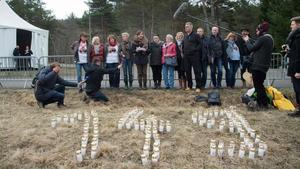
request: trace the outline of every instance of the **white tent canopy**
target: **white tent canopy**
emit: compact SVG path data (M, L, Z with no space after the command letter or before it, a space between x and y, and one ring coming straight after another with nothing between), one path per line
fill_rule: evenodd
M1 57L12 57L13 55L13 51L17 44L17 30L24 30L29 31L32 33L31 40L31 44L25 44L31 46L31 50L33 51L33 56L37 57L46 56L48 55L48 41L49 31L37 27L27 22L15 13L4 0L0 0L0 37L2 37L2 40L0 42L0 67L1 65Z

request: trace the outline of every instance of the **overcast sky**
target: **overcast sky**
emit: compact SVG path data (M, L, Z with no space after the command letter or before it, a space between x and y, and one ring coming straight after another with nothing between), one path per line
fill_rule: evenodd
M74 16L81 17L86 9L87 10L88 10L88 6L83 2L86 0L42 0L45 4L45 8L53 11L53 13L57 19L64 19L68 17L72 12L76 15Z

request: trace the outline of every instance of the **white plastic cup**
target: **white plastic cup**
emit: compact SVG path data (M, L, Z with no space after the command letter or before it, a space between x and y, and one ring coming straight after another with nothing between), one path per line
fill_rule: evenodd
M64 123L68 123L69 119L68 115L65 115L64 118Z
M258 135L256 135L255 142L256 144L260 142L260 136Z
M207 123L207 128L210 129L212 128L211 120L208 120Z
M71 116L70 118L70 122L71 124L75 123L74 117Z

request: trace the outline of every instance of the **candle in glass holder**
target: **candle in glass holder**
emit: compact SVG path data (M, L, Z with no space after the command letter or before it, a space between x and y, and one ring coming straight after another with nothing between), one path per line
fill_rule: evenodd
M197 122L197 114L195 113L193 114L192 115L192 121L195 125Z
M258 149L258 155L259 157L263 157L265 152L265 149L263 145L260 145Z
M142 165L146 166L148 164L148 160L146 155L144 154L141 155Z
M57 123L60 123L62 119L63 118L59 115L57 115L56 120L57 118Z
M78 113L77 116L77 118L80 122L82 119L82 113Z
M64 115L64 123L68 123L69 120L68 115Z
M210 129L212 128L211 120L207 120L207 128Z
M152 163L156 164L158 161L158 154L154 154L156 153L152 154Z
M95 146L94 145L91 149L91 159L95 159L97 154L97 147Z
M81 150L77 150L79 151L76 151L76 159L78 162L82 162L83 161L83 157L81 153Z
M233 145L229 145L228 150L228 155L229 157L233 157L234 155L234 146Z
M242 147L240 147L239 154L239 158L244 158L245 153L245 149Z
M249 159L254 159L255 157L255 148L250 148L249 153Z
M218 147L218 155L219 157L223 157L224 149L224 148L223 144L219 144Z
M214 156L212 157L216 156L216 145L212 145L210 148L210 156Z
M85 156L86 155L86 151L87 145L85 144L84 143L81 147L81 152L82 156Z
M260 136L258 135L256 135L255 142L256 144L260 142Z
M53 118L51 121L51 127L54 128L56 127L56 123L57 121L56 120L58 119Z

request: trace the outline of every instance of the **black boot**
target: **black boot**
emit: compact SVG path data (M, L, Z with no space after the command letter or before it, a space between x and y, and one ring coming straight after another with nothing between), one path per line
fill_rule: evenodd
M146 81L142 84L144 84L143 87L144 90L147 90L147 82Z
M154 81L154 89L158 89L158 82L156 81Z
M300 111L299 110L292 113L289 113L288 116L293 117L300 117Z
M123 82L125 83L125 90L126 90L130 89L128 87L128 82L127 81Z
M134 82L130 81L132 82L129 82L129 89L132 89L133 88L132 83Z

